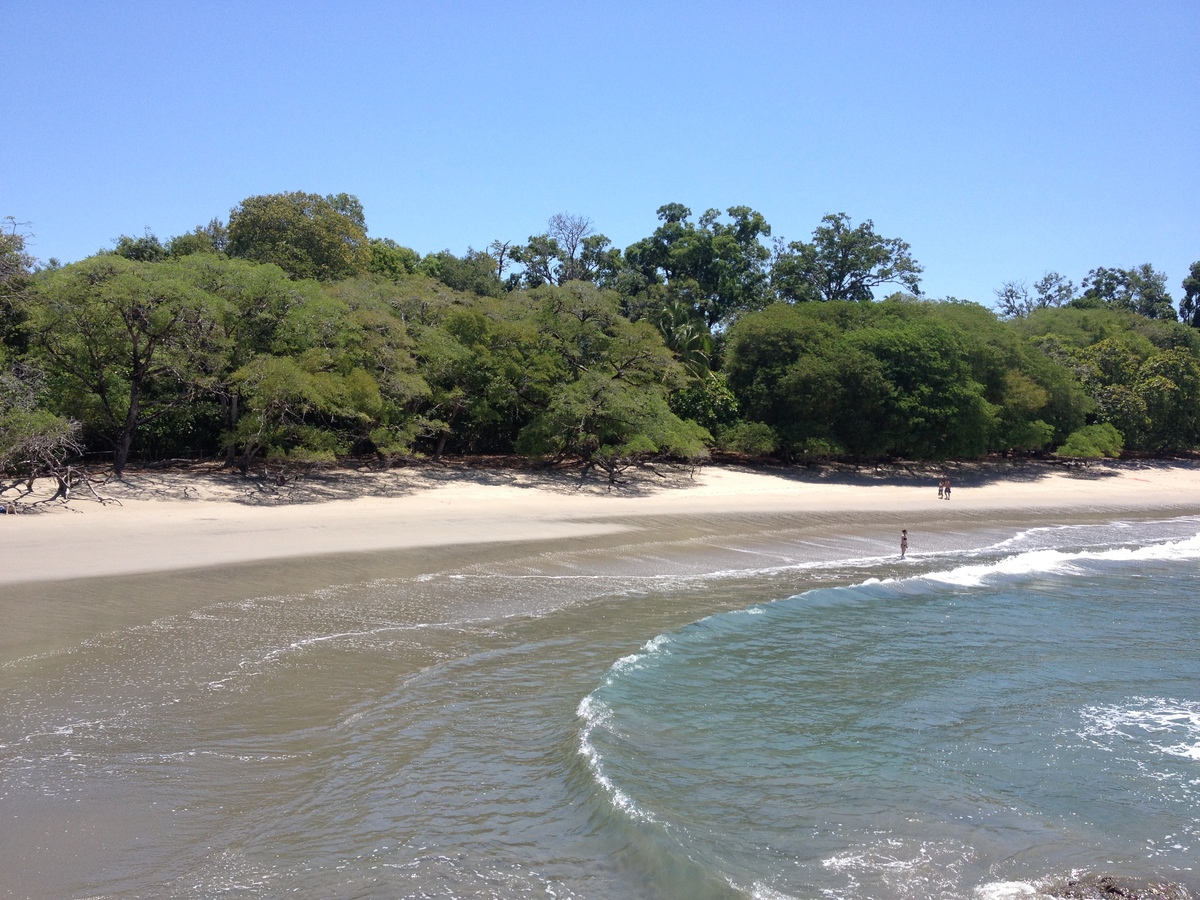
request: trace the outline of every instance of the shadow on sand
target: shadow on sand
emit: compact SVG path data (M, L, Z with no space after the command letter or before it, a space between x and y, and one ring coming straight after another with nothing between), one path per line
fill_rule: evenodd
M40 512L102 500L153 499L178 500L217 500L257 506L311 504L368 497L400 498L443 485L464 484L602 496L644 497L687 488L704 469L687 464L655 463L629 468L614 485L598 472L582 475L580 466L553 466L514 459L490 457L481 459L428 461L407 465L316 466L275 471L262 470L246 475L215 463L182 462L128 470L120 480L96 469L86 474L92 488L73 490L69 505L14 484L0 486L0 502L18 501L22 512ZM894 462L875 464L827 463L807 465L779 465L757 462L722 460L705 466L778 478L794 483L877 486L935 486L947 477L955 488L973 488L1000 482L1035 482L1056 475L1097 482L1123 474L1197 464L1193 461L1151 460L1109 461L1088 466L1058 461L991 459L940 463Z

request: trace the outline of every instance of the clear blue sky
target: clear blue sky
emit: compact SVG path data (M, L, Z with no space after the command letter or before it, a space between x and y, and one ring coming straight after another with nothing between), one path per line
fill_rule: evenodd
M494 238L525 240L558 211L586 215L621 248L653 231L659 205L680 201L694 210L748 204L763 213L777 236L806 240L824 213L842 211L908 243L925 269L925 293L991 303L998 284L1056 270L1077 282L1091 267L1151 263L1168 274L1173 297L1200 247L1200 2L810 3L689 2L421 3L97 3L0 1L0 46L6 93L0 212L28 224L36 257L74 261L148 227L164 239L221 216L249 195L294 190L358 195L371 232L425 252L483 247Z

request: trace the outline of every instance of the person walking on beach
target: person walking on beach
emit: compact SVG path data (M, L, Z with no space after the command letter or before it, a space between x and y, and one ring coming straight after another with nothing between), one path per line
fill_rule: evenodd
M939 479L938 484L938 499L943 499L944 493L943 495L945 483L944 479Z
M944 481L944 499L948 500L950 499L951 489L950 479L946 478Z
M907 532L906 529L902 529L900 543L900 558L904 559L906 555L908 544Z

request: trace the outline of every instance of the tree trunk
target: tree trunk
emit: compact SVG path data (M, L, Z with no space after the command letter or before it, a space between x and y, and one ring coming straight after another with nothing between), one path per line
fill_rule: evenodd
M135 383L130 390L130 403L122 433L118 440L114 458L114 476L120 478L127 463L132 443L138 423L138 416L140 401L140 387Z
M225 417L228 430L230 434L230 440L226 447L225 460L224 466L228 468L234 465L236 450L232 437L238 423L238 395L235 390L228 398L223 398L223 404L225 408Z

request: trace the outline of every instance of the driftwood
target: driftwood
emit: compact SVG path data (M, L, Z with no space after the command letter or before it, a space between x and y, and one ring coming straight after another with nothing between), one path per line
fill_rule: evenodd
M25 496L32 493L33 485L38 477L52 477L56 483L56 490L51 497L25 504L30 507L60 501L62 505L68 506L72 499L74 489L78 486L84 486L93 499L103 505L114 503L121 506L119 499L103 496L97 492L96 488L87 472L67 465L62 471L56 467L31 476L25 480L26 488ZM15 512L20 498L11 503L10 512Z

